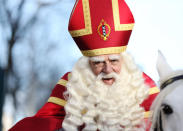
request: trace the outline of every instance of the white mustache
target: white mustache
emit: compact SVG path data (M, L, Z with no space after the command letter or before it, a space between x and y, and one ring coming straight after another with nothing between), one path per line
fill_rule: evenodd
M118 74L114 72L113 72L109 74L101 73L97 76L97 80L106 79L112 78L117 79L119 78L119 74Z

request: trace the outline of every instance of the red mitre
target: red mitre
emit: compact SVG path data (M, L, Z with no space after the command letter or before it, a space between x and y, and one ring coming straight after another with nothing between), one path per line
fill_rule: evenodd
M120 53L126 50L126 47L128 43L134 24L134 19L132 14L129 8L125 2L124 0L76 0L76 2L70 17L69 26L68 28L71 35L81 51L83 55L88 56L94 56L106 54L111 54Z

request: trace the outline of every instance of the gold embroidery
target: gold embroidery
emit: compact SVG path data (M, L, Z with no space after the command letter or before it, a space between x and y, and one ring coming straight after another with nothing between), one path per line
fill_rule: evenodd
M92 30L91 21L90 13L89 0L82 0L83 8L84 20L85 24L85 28L83 29L77 30L69 31L72 37L76 37L86 35L92 34ZM73 11L74 13L74 10Z
M150 88L149 93L149 95L155 94L160 92L159 88L157 87L152 87L154 88Z
M48 103L49 102L62 106L65 106L66 102L65 100L55 97L51 97L48 99Z
M67 86L66 85L68 81L63 79L61 79L56 83L63 86Z
M112 0L113 15L115 30L116 31L121 31L132 30L134 26L134 23L128 24L120 24L119 8L118 4L118 0Z
M91 50L85 50L81 51L84 56L95 56L105 54L111 54L120 53L125 51L127 46L122 46L120 47L115 47L103 48Z
M111 31L111 30L110 26L106 23L107 22L103 20L105 19L102 19L97 29L98 33L104 41L108 39L106 38L108 38ZM108 28L108 32L106 32L106 26ZM103 31L101 35L100 28L102 28L102 32Z

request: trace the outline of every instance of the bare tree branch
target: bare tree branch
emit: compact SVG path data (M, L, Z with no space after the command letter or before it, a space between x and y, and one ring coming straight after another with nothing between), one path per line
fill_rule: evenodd
M20 89L21 87L20 85L21 81L20 75L15 67L16 62L13 56L13 50L16 44L19 43L19 40L23 40L25 35L31 30L31 27L33 27L39 19L39 15L42 10L49 7L56 5L57 3L61 1L62 0L56 0L48 2L43 2L45 1L38 0L38 5L37 9L32 16L29 17L27 21L24 25L21 24L22 20L24 17L25 6L28 1L26 0L20 0L19 4L16 7L18 8L9 8L8 4L8 0L0 0L1 1L0 10L0 15L4 16L1 19L2 22L0 22L1 26L5 29L8 29L8 34L4 34L5 38L6 37L5 41L7 45L7 65L5 69L6 79L6 83L7 91L6 93L8 93L13 97L13 101L15 109L16 111L17 105L17 101L18 103L17 97L17 93ZM35 78L37 78L39 77L37 72L35 72L34 73L31 79L32 81L30 82L34 82ZM35 87L33 88L36 88L39 83L38 80L34 83ZM13 78L13 81L9 82L12 78ZM37 69L33 69L31 70L36 70L37 71ZM52 73L54 72L52 71L51 71ZM2 26L5 25L7 26ZM36 68L38 67L33 67ZM14 84L9 84L12 83Z
M3 9L5 13L4 17L5 17L6 20L7 18L6 22L10 24L9 25L13 24L11 23L12 21L12 17L11 12L7 6L7 0L2 0L2 9Z
M19 36L17 36L18 38L19 39L25 36L26 32L35 24L38 18L40 11L44 8L48 7L49 5L49 7L54 5L61 1L62 0L56 0L53 2L49 2L45 3L38 1L38 7L34 14L25 25L20 28L18 32ZM23 32L25 33L22 33Z
M37 0L39 1L37 2L39 6L44 7L46 7L54 5L61 1L62 0L57 0L53 1L53 0L50 2L42 2L41 0Z

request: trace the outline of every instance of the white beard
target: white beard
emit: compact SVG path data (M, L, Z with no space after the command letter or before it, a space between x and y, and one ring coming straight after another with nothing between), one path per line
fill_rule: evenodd
M144 78L143 80L142 73L134 63L130 55L126 53L122 53L123 62L122 67L121 73L119 75L114 73L110 74L115 78L115 82L111 85L105 85L101 79L103 75L102 74L97 77L93 74L89 66L88 57L82 57L76 64L72 72L72 75L67 84L67 92L65 92L66 99L67 99L67 103L65 107L66 115L62 125L66 131L77 131L77 127L85 124L84 131L94 131L98 129L102 131L136 131L145 130L143 126L144 110L140 105L148 95L149 89L144 83ZM137 128L137 126L141 126L141 128Z

